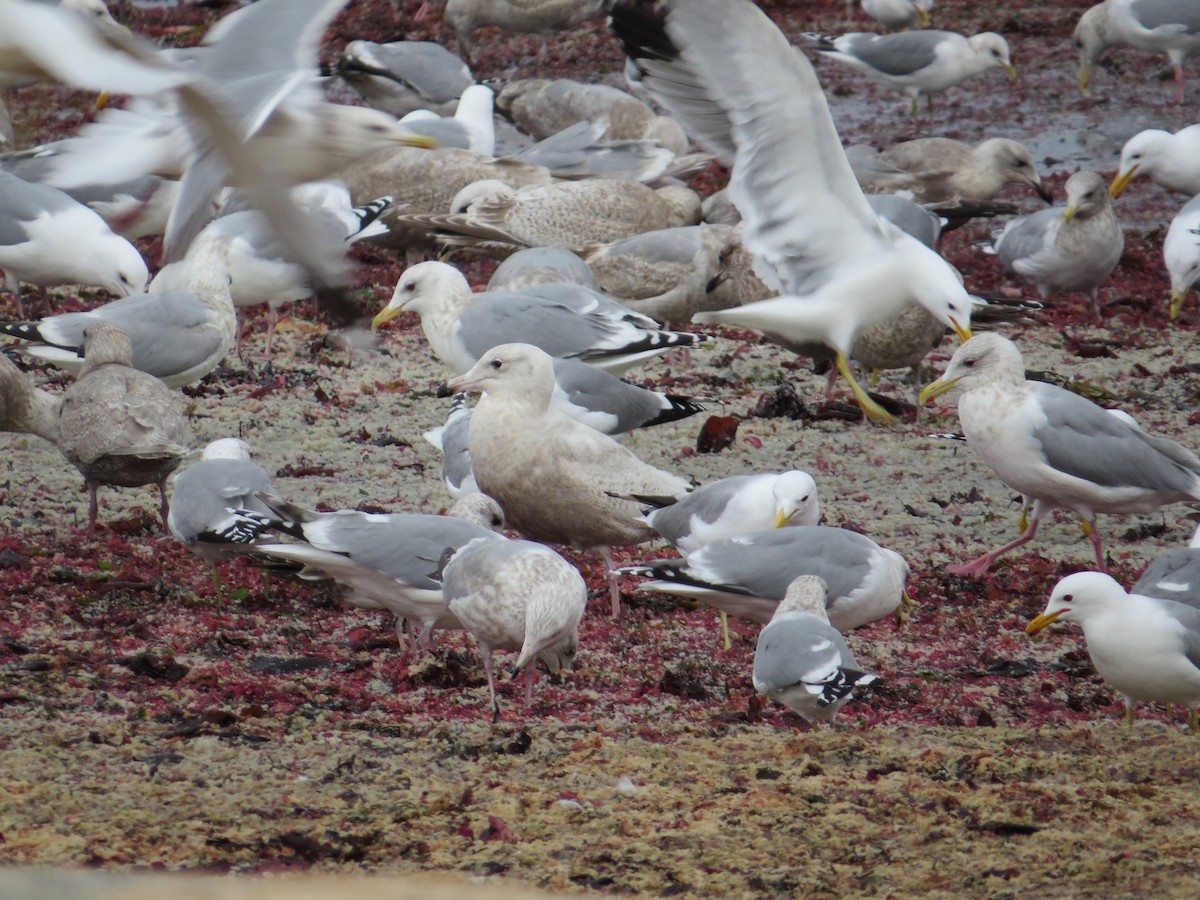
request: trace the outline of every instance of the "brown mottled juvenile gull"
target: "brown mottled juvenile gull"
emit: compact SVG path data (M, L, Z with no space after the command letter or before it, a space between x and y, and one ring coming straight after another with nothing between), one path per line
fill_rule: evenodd
M1124 247L1123 234L1101 175L1090 171L1080 171L1069 177L1066 186L1067 207L1045 209L1009 222L995 243L995 250L1006 270L1014 272L1035 285L1043 299L1060 292L1081 292L1089 296L1099 316L1098 288L1119 263Z
M1123 146L1118 170L1110 188L1110 196L1119 197L1137 175L1143 175L1165 188L1192 196L1200 194L1200 124L1193 124L1173 133L1158 129L1144 130L1130 138Z
M560 666L570 667L578 642L578 627L586 606L587 586L579 571L550 548L532 541L477 539L448 551L441 570L442 592L448 608L475 638L481 650L495 722L501 714L496 697L493 656L495 650L520 651L511 671L513 676L525 669L525 710L529 711L536 674L535 659L549 657L555 674Z
M855 687L872 683L877 677L861 670L841 633L830 624L826 610L826 585L818 576L802 575L794 580L759 636L754 657L752 679L756 692L791 708L809 722L832 722L839 709L852 698Z
M732 166L730 194L743 216L742 237L755 259L755 267L783 296L724 311L699 313L693 321L722 322L753 327L795 342L819 342L835 350L838 368L870 421L891 423L897 420L868 396L852 375L847 357L856 332L919 302L962 337L969 336L971 301L953 269L933 251L880 218L869 206L846 160L827 103L810 63L753 3L716 0L668 1L665 21L646 14L633 3L619 2L614 8L612 25L643 74L643 85L669 106L700 139Z
M1008 42L1000 34L985 32L968 37L949 31L923 30L895 34L849 33L834 39L828 48L818 47L822 55L863 71L875 80L907 93L912 99L912 113L916 116L920 94L924 94L932 105L932 93L947 89L994 67L1003 67L1013 79L1017 73L1011 63Z
M610 372L621 372L635 363L677 347L693 347L703 338L697 334L663 331L656 322L585 286L561 283L536 285L521 292L472 293L465 276L451 265L429 260L404 271L387 306L375 316L371 326L376 329L408 309L421 315L422 328L435 354L455 373L465 372L495 343L519 341L536 345L555 357L580 359Z
M1150 513L1171 502L1200 499L1200 459L1178 443L1151 435L1075 393L1048 383L1026 380L1021 354L1013 342L995 333L981 333L959 347L942 376L925 388L920 399L921 403L959 387L958 416L967 442L1004 484L1034 502L1028 528L1018 538L967 563L946 567L955 575L983 575L998 557L1033 540L1044 515L1057 508L1070 509L1083 518L1094 547L1097 568L1104 572L1105 561L1096 519L1099 513Z
M396 41L383 44L365 40L355 40L347 44L335 67L336 74L353 87L368 105L399 117L418 109L428 109L440 115L454 114L461 93L475 82L468 67L459 57L439 44L428 41Z
M862 187L873 193L910 191L917 203L957 200L985 203L991 201L1008 184L1023 184L1032 187L1045 202L1052 202L1052 196L1043 184L1027 148L1018 142L1004 138L990 138L973 147L963 142L946 138L922 138L894 145L873 157L882 165L876 170L866 167L868 180Z
M237 325L227 270L220 260L216 243L204 237L196 241L184 259L164 267L150 284L149 292L117 300L89 311L48 316L34 322L0 323L0 332L30 342L18 351L47 361L75 374L85 365L77 350L84 345L84 330L97 322L109 322L123 329L133 348L132 366L162 380L171 388L196 382L213 370L235 344Z
M1200 733L1200 718L1196 706L1200 698L1200 610L1169 600L1126 591L1112 577L1098 572L1078 572L1057 582L1043 612L1027 624L1026 631L1031 637L1058 620L1081 625L1090 658L1098 674L1124 696L1125 707L1124 726L1132 727L1134 706L1141 700L1183 704L1188 710L1188 728L1193 734Z
M154 377L131 367L133 352L129 339L119 327L105 321L88 324L84 338L84 363L75 383L65 391L61 412L59 446L66 458L83 474L89 491L89 513L88 536L94 533L98 510L97 490L100 485L134 487L156 482L160 490L162 527L166 530L169 505L165 480L188 452L191 435L184 410L184 398Z
M149 275L146 264L138 250L126 239L117 235L99 215L60 190L24 180L0 169L0 269L4 274L8 287L16 296L18 316L24 316L20 292L20 282L37 285L41 289L51 286L73 284L101 287L121 296L144 292Z
M905 601L905 584L910 568L899 554L882 547L864 535L839 528L820 526L798 526L755 532L708 543L681 559L667 559L620 570L624 573L655 579L639 586L638 591L655 591L697 599L730 615L762 623L769 622L792 581L800 575L818 575L828 586L826 608L831 625L844 632L896 612Z
M741 239L737 229L727 225L700 224L647 232L607 244L595 244L579 248L578 252L594 273L600 287L631 308L662 322L687 322L695 312L724 308L721 298L711 292L723 277L724 268Z
M256 493L275 494L270 478L262 467L253 462L250 446L238 438L222 438L206 444L201 459L176 476L173 482L167 526L173 536L201 558L213 563L241 555L245 544L233 539L229 532L237 520L235 510L248 509L268 516L273 511L255 497Z
M1190 200L1174 217L1164 240L1163 255L1168 272L1171 286L1169 316L1172 320L1177 317L1188 294L1200 280L1200 194Z
M505 344L489 350L469 372L446 383L451 390L480 390L486 392L473 411L469 446L479 489L500 503L507 525L529 539L599 549L608 560L607 548L645 542L656 534L640 517L637 504L614 495L681 496L692 488L688 480L649 465L612 439L556 412L549 406L555 383L551 358L539 349L527 344ZM619 588L610 574L610 592L614 615L619 614Z
M0 353L0 432L35 435L57 446L59 437L59 422L63 396L36 388L30 381L28 376L18 368L6 354Z
M1087 97L1092 66L1106 47L1127 44L1148 51L1166 53L1174 69L1176 103L1184 103L1184 81L1183 62L1187 55L1200 49L1200 8L1191 0L1104 0L1083 13L1075 27L1074 40L1080 51L1079 88Z

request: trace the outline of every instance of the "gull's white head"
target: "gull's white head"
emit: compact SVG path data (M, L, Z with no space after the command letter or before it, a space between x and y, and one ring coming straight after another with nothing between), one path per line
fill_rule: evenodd
M250 446L242 440L237 438L223 438L208 443L204 448L201 456L202 460L219 459L252 460L252 451Z
M1114 198L1119 197L1139 173L1153 176L1158 167L1159 160L1168 146L1172 136L1169 131L1158 129L1147 129L1133 136L1123 145L1118 171L1109 189L1110 195Z
M1171 295L1170 318L1175 319L1188 293L1200 280L1200 208L1188 222L1173 222L1164 242L1163 251L1163 258L1170 277Z
M1010 49L1008 43L1004 37L994 32L984 32L968 38L968 42L977 55L985 61L986 67L999 66L1004 68L1011 78L1017 78L1017 72L1010 60Z
M934 250L905 233L899 240L910 242L906 257L915 268L910 281L913 297L937 319L952 329L961 341L968 341L972 335L970 325L974 301L963 285L960 274Z
M820 507L816 482L808 473L798 470L791 470L781 474L776 478L772 491L775 502L776 516L773 527L777 528L781 527L818 524L820 517Z
M974 336L959 347L952 357L944 373L922 391L919 400L922 405L958 386L965 392L977 387L993 383L1004 383L1019 384L1025 380L1023 361L1019 350L1013 342L993 332L985 332Z
M410 267L403 272L398 281L390 301L372 320L371 327L375 330L405 311L412 311L424 316L434 311L447 299L455 299L464 294L469 297L471 293L469 284L461 272L450 265L439 261L426 261Z
M111 235L112 240L105 240L105 254L112 266L105 278L99 285L120 296L127 296L145 293L149 277L148 269L143 258L137 249L128 241L116 235Z
M1083 624L1092 616L1110 609L1127 601L1128 595L1124 588L1109 575L1098 572L1081 572L1066 577L1059 581L1054 588L1044 611L1028 623L1026 629L1027 635L1034 635L1058 620Z

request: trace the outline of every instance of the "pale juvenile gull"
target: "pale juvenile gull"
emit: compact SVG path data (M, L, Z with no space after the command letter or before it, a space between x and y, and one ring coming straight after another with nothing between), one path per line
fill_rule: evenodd
M694 321L747 325L798 342L821 342L837 352L837 365L869 420L889 423L896 420L865 393L850 372L848 357L856 332L919 302L964 338L969 336L971 301L953 269L933 251L875 215L855 181L812 67L767 17L750 2L701 1L669 4L665 24L622 2L613 9L613 27L644 74L643 82L707 145L733 167L729 191L743 217L742 235L758 269L784 296L729 310L696 314Z
M59 439L59 423L63 396L48 392L34 386L27 375L18 368L6 354L0 353L0 432L35 435L57 446Z
M762 623L769 622L780 600L785 596L789 584L800 575L817 575L828 584L827 612L832 625L842 633L894 613L906 602L905 585L910 568L900 555L879 545L866 536L840 528L821 526L797 526L751 533L706 544L682 559L659 560L643 566L627 567L620 572L656 579L639 585L638 591L655 591L696 599L730 615Z
M196 240L185 259L162 268L150 285L149 293L130 296L86 311L48 316L34 322L0 323L0 333L31 342L18 348L21 353L43 359L71 373L78 373L84 364L77 351L84 345L84 331L97 322L109 322L124 330L133 349L131 366L163 380L171 388L196 382L216 368L234 345L237 329L236 315L230 290L228 271L219 258L217 245L209 239Z
M472 34L476 29L490 26L509 31L546 36L575 27L590 19L600 16L605 10L608 0L446 0L445 21L454 31L465 56L469 61L473 46ZM544 56L545 41L539 42Z
M1056 621L1072 622L1081 626L1090 658L1098 674L1124 697L1125 707L1124 725L1132 728L1134 707L1140 700L1185 705L1188 710L1188 726L1193 734L1200 732L1200 717L1195 706L1200 699L1200 610L1171 600L1126 592L1112 577L1098 572L1082 572L1067 576L1055 585L1044 611L1031 621L1025 629L1031 637Z
M570 667L576 652L579 625L586 606L587 586L579 571L550 548L530 541L477 539L447 551L449 558L441 568L442 591L447 606L478 642L487 678L493 721L499 721L500 709L496 698L493 654L495 650L520 651L510 673L525 672L525 710L529 712L536 675L535 659L541 654L549 654L557 665L551 669L556 674L558 666Z
M355 40L346 45L336 65L335 73L356 90L368 105L399 117L418 109L429 109L440 115L453 114L462 93L475 82L467 65L456 55L439 44L427 41L397 41L382 44L364 40Z
M233 209L207 225L196 242L211 240L216 245L219 258L229 273L231 294L240 319L242 308L264 304L268 306L265 356L271 357L280 306L313 296L314 286L309 269L293 259L268 219L256 209ZM393 203L393 197L382 197L357 207L353 206L348 189L335 182L314 182L294 187L291 191L292 199L327 244L349 248L353 243L388 232L379 218ZM241 355L244 323L239 323L235 350Z
M272 496L258 496L274 512L269 517L241 509L232 537L248 543L271 531L298 539L296 543L256 543L250 550L255 558L303 567L297 577L306 580L334 580L350 589L345 602L358 607L387 609L397 616L397 635L403 643L402 622L407 621L419 627L421 643L427 647L433 629L457 629L463 626L445 605L441 584L433 577L440 557L447 547L459 547L474 539L505 540L491 529L501 523L496 505L477 493L467 509L490 517L468 520L454 515L382 514L345 510L323 513L305 509Z
M1166 53L1175 71L1175 102L1184 103L1184 81L1183 62L1186 56L1200 48L1200 8L1191 0L1105 0L1084 12L1076 26L1074 34L1075 42L1080 51L1079 88L1087 96L1092 66L1107 47L1126 44L1148 51Z
M1059 507L1072 510L1084 519L1093 544L1098 570L1106 569L1096 518L1099 513L1149 513L1168 503L1200 498L1200 461L1189 450L1170 440L1154 437L1077 394L1060 387L1026 379L1021 354L1011 341L995 333L982 333L958 348L944 373L921 393L921 403L959 387L958 415L967 442L1003 483L1033 501L1033 512L1026 530L1018 538L969 562L946 568L955 575L983 575L998 557L1033 540L1043 515Z
M549 405L555 384L551 357L529 344L505 344L487 351L471 370L446 384L453 391L478 389L485 393L473 411L470 433L472 463L479 488L500 503L507 525L529 539L601 550L611 569L607 548L645 542L656 534L638 515L638 505L615 495L681 496L692 488L687 480L647 464L611 438L555 412ZM619 614L619 589L614 575L609 577L613 615Z
M256 498L256 493L275 494L270 477L262 467L252 461L252 451L248 444L238 438L221 438L206 445L199 460L177 475L173 482L167 526L173 536L195 554L212 563L233 558L243 553L245 544L233 540L228 533L237 521L235 510L246 509L269 516L272 510Z
M497 108L526 133L539 140L547 139L581 122L603 126L608 140L655 139L678 156L687 153L688 141L680 125L673 118L658 115L647 103L621 90L605 84L586 84L566 79L549 80L534 78L509 82L497 96Z
M593 272L601 288L630 308L663 322L688 322L694 313L723 308L720 297L712 292L723 278L726 264L741 241L738 229L727 225L702 224L654 231L606 244L596 244L578 248L579 253Z
M0 169L0 270L4 273L8 287L16 296L18 316L24 316L20 293L20 282L37 285L41 289L52 286L71 284L100 287L122 296L144 292L149 275L148 269L140 253L128 240L115 234L106 222L93 211L57 189L26 181Z
M1098 317L1101 311L1097 289L1109 276L1120 260L1124 247L1124 237L1102 177L1092 171L1081 171L1071 175L1066 184L1066 207L1045 209L1009 222L994 244L995 250L1006 270L1013 272L1035 285L1042 299L1061 292L1080 292L1089 296Z
M1158 129L1143 130L1132 137L1123 145L1119 167L1110 188L1111 197L1119 197L1137 175L1143 175L1165 188L1192 196L1200 194L1200 124L1193 124L1173 133Z
M440 146L464 149L490 156L494 155L496 140L493 118L494 90L485 84L472 84L462 93L453 115L443 116L434 111L426 109L417 109L400 118L400 124L412 132L430 137Z
M851 699L855 688L873 683L877 677L861 670L841 633L830 624L826 611L826 585L819 577L802 574L790 584L785 595L759 636L754 657L752 679L757 692L793 709L808 722L832 722L840 708Z
M434 225L444 234L438 239L444 246L474 248L504 256L520 248L538 246L576 248L588 244L614 241L649 231L698 223L702 212L699 198L691 189L675 183L655 189L634 181L596 177L579 181L559 181L517 190L498 182L480 182L463 188L452 202L450 216L438 217Z
M494 271L487 285L487 291L521 291L536 285L551 283L565 283L581 285L594 290L600 289L592 269L576 254L564 248L539 247L521 250L508 257Z
M930 13L934 0L862 0L861 5L862 10L886 28L893 30L912 28L919 26L926 27L930 24Z
M1200 279L1200 194L1188 202L1173 219L1164 240L1163 255L1168 272L1171 286L1169 316L1172 320L1177 317L1188 294Z
M865 190L873 193L911 191L913 200L920 203L955 200L985 203L992 201L1007 184L1023 184L1033 189L1046 202L1052 202L1052 196L1043 184L1027 148L1018 142L1004 138L989 138L974 146L947 138L923 138L894 145L870 158L879 163L877 167L863 166L863 176L859 178Z
M704 339L697 334L663 331L656 322L586 287L568 284L541 284L520 292L490 292L474 294L462 273L448 264L430 260L407 269L400 277L389 304L374 317L371 328L377 329L406 310L419 313L423 330L436 356L456 374L468 370L490 347L507 342L530 342L555 357L579 359L616 374L639 362L677 347L692 347Z
M479 490L474 475L471 463L469 441L469 426L471 415L466 392L455 395L444 423L423 433L425 440L441 451L443 458L441 477L452 497L456 499Z
M863 71L875 80L908 94L912 100L912 114L917 115L919 97L924 93L931 106L933 93L945 90L994 67L1003 67L1013 79L1017 70L1011 65L1008 42L1000 34L985 32L968 37L949 31L924 30L893 34L851 33L840 36L831 42L831 49L818 48L822 55Z
M1200 609L1200 525L1193 534L1187 547L1176 549L1156 558L1145 570L1131 589L1131 593L1172 600Z
M184 409L184 398L154 377L131 367L132 347L122 329L110 323L98 322L87 325L84 340L84 363L76 381L65 392L61 409L59 446L66 458L83 474L89 493L89 513L88 536L94 534L98 510L97 490L100 485L135 487L156 482L160 491L162 527L166 530L169 506L165 481L188 453L191 436Z

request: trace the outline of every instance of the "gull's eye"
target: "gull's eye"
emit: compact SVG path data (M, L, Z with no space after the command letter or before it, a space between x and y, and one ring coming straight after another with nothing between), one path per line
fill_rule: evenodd
M415 281L408 281L404 286L404 290L407 292L415 292L417 286Z
M502 360L498 358L492 360L491 367L495 370L499 370L502 368L503 364Z
M976 364L977 360L972 358L963 361L964 368L973 368Z
M1069 594L1062 598L1064 603L1069 603L1073 601L1073 595Z

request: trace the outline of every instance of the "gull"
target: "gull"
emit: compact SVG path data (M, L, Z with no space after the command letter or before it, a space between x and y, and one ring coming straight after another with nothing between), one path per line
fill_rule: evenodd
M822 45L817 48L822 55L863 71L876 81L907 93L912 98L912 115L917 115L919 96L925 94L931 107L933 93L944 90L994 67L1003 67L1011 79L1016 77L1016 69L1011 65L1008 42L1000 34L985 32L968 37L949 31L924 30L882 35L861 32L845 34L833 40L828 50Z
M1026 633L1033 636L1058 620L1081 625L1089 655L1098 674L1125 698L1124 726L1132 727L1134 707L1142 700L1184 704L1188 709L1188 726L1192 733L1200 733L1200 717L1195 706L1200 699L1200 610L1171 600L1126 592L1112 577L1098 572L1082 572L1067 576L1055 585L1044 611L1027 624Z
M530 344L509 343L490 349L468 372L446 383L450 391L480 390L485 393L473 411L470 432L470 451L478 488L501 505L507 525L528 539L587 548L600 548L607 564L613 616L619 614L620 596L607 548L645 542L656 534L638 515L637 504L619 497L630 495L681 496L692 488L688 480L649 465L614 440L549 408L555 380L550 356Z
M855 532L827 526L797 526L750 533L706 544L681 559L666 559L622 569L620 573L656 579L639 585L638 591L654 591L695 599L733 616L767 624L790 585L800 575L815 575L825 580L828 590L826 608L830 623L842 633L893 613L908 602L904 590L910 567L900 555Z
M590 266L576 254L564 248L548 247L533 247L518 251L499 264L489 280L487 291L521 291L536 285L551 283L577 284L598 291L600 287Z
M915 201L922 203L955 200L988 203L1008 184L1023 184L1033 188L1046 203L1052 202L1052 196L1043 184L1027 148L1019 142L1004 138L989 138L974 146L947 138L923 138L896 144L868 160L879 165L856 167L856 173L864 189L873 193L911 191Z
M418 109L428 109L440 115L453 114L463 92L475 82L467 65L456 55L439 44L428 41L396 41L382 44L364 40L355 40L347 44L335 67L336 74L355 89L370 106L400 117Z
M452 497L457 499L464 495L479 491L474 475L471 463L469 441L469 427L471 412L468 402L469 398L465 392L454 395L451 406L444 423L423 433L422 437L443 454L441 477Z
M20 370L6 354L0 353L0 432L35 435L57 446L59 442L59 423L63 397L35 387L25 373Z
M473 294L465 277L454 267L438 261L429 261L410 267L400 276L390 302L371 321L374 330L408 310L420 314L422 327L435 355L455 373L467 371L488 349L500 343L519 341L536 345L554 357L577 358L610 372L620 372L638 362L680 346L696 346L703 338L696 334L664 331L652 320L584 286L565 284L542 284L517 293L497 292Z
M446 0L445 21L454 31L465 56L469 59L473 48L472 35L477 28L490 26L509 31L547 36L576 26L603 13L610 0ZM544 56L545 41L539 42Z
M1198 526L1191 538L1187 547L1173 550L1155 559L1143 572L1131 589L1131 593L1171 600L1200 609L1200 526Z
M817 576L802 575L794 580L759 636L754 657L752 680L757 692L793 709L808 722L832 722L839 709L853 697L854 688L875 682L876 677L861 670L841 633L830 625L826 610L827 585Z
M1173 133L1159 129L1144 130L1130 138L1123 146L1118 170L1110 187L1110 194L1115 198L1122 194L1137 175L1143 175L1165 188L1192 196L1200 193L1200 124L1193 124Z
M896 30L917 27L915 26L927 27L930 22L930 13L934 0L862 0L861 5L862 10L886 28Z
M120 296L142 293L150 274L139 251L126 239L117 235L99 215L58 189L26 181L0 169L0 268L5 274L8 287L16 296L18 317L25 317L20 294L20 282L32 283L40 288L68 284L101 287Z
M821 342L835 351L837 365L868 419L877 422L897 421L861 389L850 370L848 357L856 332L919 302L964 339L969 335L971 301L954 271L938 254L875 215L855 181L812 66L749 0L668 2L665 24L622 2L614 8L612 25L644 75L642 83L680 116L685 125L732 167L729 192L743 217L743 241L754 256L756 270L768 271L783 296L724 311L697 314L692 321L747 325L798 342Z
M489 86L482 84L473 84L463 91L452 116L443 116L432 110L418 109L409 113L398 121L412 132L430 137L440 146L466 149L492 157L495 149L495 130L493 118L494 91Z
M263 468L252 461L252 452L248 443L236 438L223 438L209 442L203 449L200 459L174 478L167 528L173 536L195 554L212 563L233 558L244 553L244 544L232 540L228 533L237 521L235 509L249 509L268 516L273 511L254 496L259 492L270 495L275 493L269 476Z
M981 333L959 347L942 375L922 391L920 404L959 387L958 413L965 439L1004 484L1033 501L1033 513L1024 532L1014 540L967 563L946 567L954 575L983 575L998 557L1033 540L1043 515L1057 508L1071 509L1082 518L1095 550L1097 569L1104 571L1105 561L1096 519L1099 513L1145 513L1179 500L1200 500L1200 460L1182 445L1151 435L1075 393L1050 384L1026 380L1020 351L1011 341L995 333Z
M98 321L87 326L84 341L84 362L77 379L63 395L59 429L59 446L66 458L83 474L89 493L89 536L94 534L98 511L97 489L101 485L134 487L156 482L160 490L162 527L166 530L169 506L165 482L187 453L191 435L185 415L183 397L154 377L131 367L133 353L129 339L117 325Z
M434 629L458 629L464 627L444 603L441 584L432 576L443 551L476 539L505 540L491 529L501 523L496 504L478 493L451 512L471 513L471 518L405 513L380 514L349 510L317 513L273 496L261 494L257 496L273 513L265 517L249 510L238 510L238 523L227 532L235 540L251 544L251 557L303 568L296 576L304 580L334 580L350 589L345 602L358 607L387 609L397 616L397 635L403 643L402 622L409 621L420 629L420 643L427 648ZM295 543L265 543L258 539L271 531L297 539Z
M1200 279L1200 195L1184 205L1173 219L1164 240L1163 255L1170 279L1171 290L1170 297L1169 318L1173 320L1177 317L1188 294Z
M77 350L84 345L84 331L97 322L110 322L123 330L133 347L131 366L163 380L170 388L195 383L217 367L234 345L237 331L236 315L230 290L228 271L219 257L219 249L214 240L198 238L184 259L164 267L151 282L149 293L132 295L86 311L48 316L34 322L27 321L0 323L0 332L31 343L17 348L20 353L38 358L76 375L85 365Z
M1183 61L1188 54L1200 48L1200 11L1191 0L1104 0L1083 13L1075 28L1074 39L1080 53L1079 87L1084 96L1088 95L1091 67L1107 47L1126 44L1148 51L1166 53L1174 69L1176 103L1184 103L1184 84Z
M537 668L532 664L541 653L553 659L552 673L572 662L578 642L578 631L587 601L587 585L578 570L550 548L531 541L476 539L447 551L441 569L442 590L447 607L476 639L483 658L494 722L499 720L500 710L496 697L493 652L499 650L520 651L511 673L525 672L525 709L530 709Z
M1101 316L1097 290L1117 266L1124 249L1124 237L1102 177L1092 171L1081 171L1071 175L1066 184L1066 207L1046 209L1010 221L994 243L995 250L1005 269L1034 284L1043 300L1058 292L1082 292L1091 299L1096 315Z

